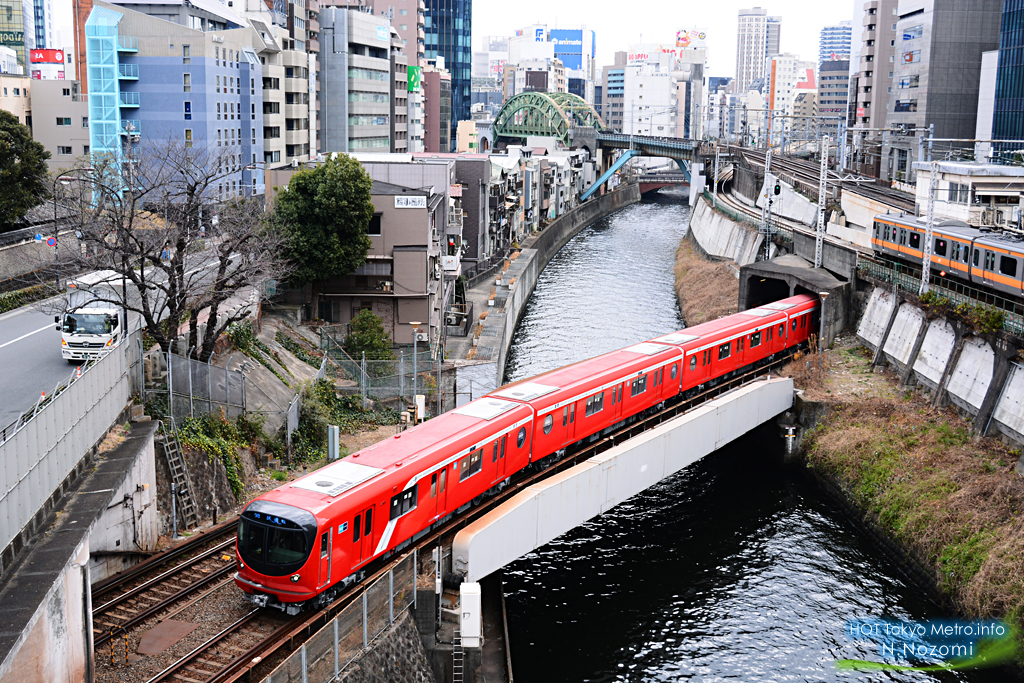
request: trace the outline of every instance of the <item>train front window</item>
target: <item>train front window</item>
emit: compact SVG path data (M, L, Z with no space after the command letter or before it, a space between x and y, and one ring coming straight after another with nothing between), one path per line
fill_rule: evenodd
M292 506L268 501L254 501L243 513L238 525L238 544L240 556L254 571L273 576L282 576L301 568L313 550L318 532L316 519L310 512Z
M263 560L266 535L265 527L256 524L248 523L243 518L238 525L238 541L240 552L248 559L252 559Z
M303 561L309 553L304 532L297 530L272 528L268 530L267 559L268 564L285 565Z

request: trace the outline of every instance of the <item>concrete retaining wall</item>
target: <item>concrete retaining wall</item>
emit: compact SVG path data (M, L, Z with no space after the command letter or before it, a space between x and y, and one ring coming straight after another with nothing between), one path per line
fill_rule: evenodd
M885 335L893 309L896 304L895 297L892 292L876 287L872 293L858 327L857 336L863 343L873 349L877 349L878 345L884 342Z
M494 307L490 309L477 344L476 361L496 360L497 384L502 384L508 351L516 325L532 293L541 272L554 255L584 228L616 211L641 200L638 185L628 185L593 199L567 213L549 225L533 242L529 248L522 249L519 256L502 275L502 285L498 287Z
M715 211L705 199L699 197L692 211L689 225L690 233L702 250L710 256L728 259L741 266L755 262L764 238L751 226L735 222L724 215Z
M934 391L938 389L945 370L956 344L956 336L953 327L947 321L939 319L931 322L920 350L914 363L913 368L917 381Z
M761 191L758 196L756 204L757 208L763 208L765 192L770 192L773 201L771 208L773 215L780 216L813 227L817 225L818 215L817 203L811 201L794 190L792 185L779 179L780 195L774 195L774 185L770 188L762 186Z
M989 389L993 374L995 355L991 346L983 340L976 338L969 338L965 342L957 364L949 380L947 388L951 402L972 414L977 414Z
M890 333L884 344L883 350L888 360L902 370L908 366L921 329L926 322L924 314L919 309L908 303L901 305L898 311Z
M1013 362L1007 381L993 416L993 422L1000 432L1019 442L1024 443L1024 366Z
M454 570L466 572L467 581L477 581L589 519L606 511L787 410L794 404L792 379L780 378L747 385L672 419L578 465L530 487L458 533L452 547Z

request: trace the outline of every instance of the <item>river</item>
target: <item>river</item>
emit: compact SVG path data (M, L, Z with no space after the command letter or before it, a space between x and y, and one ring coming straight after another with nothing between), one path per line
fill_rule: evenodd
M776 429L769 424L505 568L505 583L513 672L518 681L677 681L966 681L984 683L1006 680L1001 671L841 673L834 664L840 658L878 659L876 649L846 638L846 621L860 616L918 620L943 617L942 611L846 517L804 472L782 464ZM689 212L682 192L666 192L623 210L582 231L545 268L514 336L504 380L512 381L681 328L683 323L674 292L674 251L686 231Z

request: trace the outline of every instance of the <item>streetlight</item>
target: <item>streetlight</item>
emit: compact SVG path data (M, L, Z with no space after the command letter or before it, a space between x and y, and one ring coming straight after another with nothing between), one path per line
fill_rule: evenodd
M417 393L417 369L418 331L419 327L422 323L418 321L413 321L409 323L414 328L414 343L413 366L413 402L418 412Z
M60 272L59 249L59 234L57 210L57 183L68 185L71 181L80 179L67 174L61 174L54 179L52 195L53 199L54 215L54 248L56 272L56 290L60 292ZM71 174L82 172L92 172L94 169L90 167L73 169L67 173Z

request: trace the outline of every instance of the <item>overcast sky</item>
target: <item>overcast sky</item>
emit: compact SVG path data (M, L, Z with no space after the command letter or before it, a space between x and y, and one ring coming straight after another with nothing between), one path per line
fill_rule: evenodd
M512 3L493 0L476 0L473 4L473 50L479 50L482 36L510 36L515 29L542 22L552 28L588 28L596 32L598 68L613 62L614 51L625 50L631 44L642 42L673 42L677 29L706 29L708 35L710 76L734 76L738 9L759 6L782 18L781 45L782 52L793 52L808 61L816 61L819 32L823 26L846 19L853 19L854 5L863 4L863 0L732 0L629 0L625 2L608 0L516 0Z

